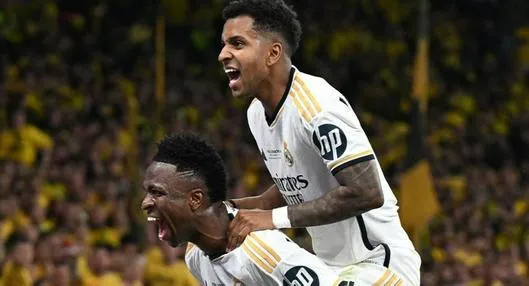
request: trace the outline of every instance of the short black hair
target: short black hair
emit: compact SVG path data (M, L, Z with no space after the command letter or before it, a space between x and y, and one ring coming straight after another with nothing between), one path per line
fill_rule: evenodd
M214 147L199 136L190 132L179 132L166 136L158 145L158 153L154 156L153 161L171 164L176 166L179 171L192 171L202 179L208 189L207 192L211 202L221 201L226 199L227 179L225 168L219 154Z
M301 38L302 30L301 25L296 12L282 0L233 0L225 7L222 13L223 19L226 20L246 15L254 19L254 28L258 31L274 32L280 34L287 44L287 53L290 57L296 52Z

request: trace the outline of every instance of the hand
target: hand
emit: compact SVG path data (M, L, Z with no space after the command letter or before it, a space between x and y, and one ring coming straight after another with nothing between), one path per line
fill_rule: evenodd
M242 244L248 234L254 231L269 229L275 229L272 218L272 210L265 210L255 209L253 210L240 210L236 216L230 224L228 230L228 238L227 251L230 251Z

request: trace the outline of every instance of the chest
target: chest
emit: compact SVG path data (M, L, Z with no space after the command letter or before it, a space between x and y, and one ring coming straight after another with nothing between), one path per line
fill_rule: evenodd
M255 126L253 131L262 159L274 181L286 202L290 205L299 204L318 197L322 195L322 191L327 189L327 184L332 184L332 178L328 178L328 170L322 160L319 152L314 146L309 128L304 125L305 123L299 119L299 116L292 116L287 113L282 115L274 125L270 127L263 121L257 126Z
M290 173L295 173L300 170L303 165L311 158L313 151L309 140L311 138L306 138L303 123L298 116L294 116L291 110L286 110L281 113L279 117L270 127L263 118L254 129L255 138L262 158L265 164L274 177L276 172L278 175Z

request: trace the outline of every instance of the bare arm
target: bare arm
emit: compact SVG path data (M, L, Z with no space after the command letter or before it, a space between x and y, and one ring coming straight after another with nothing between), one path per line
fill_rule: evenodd
M318 199L293 206L288 206L288 214L292 227L301 227L322 225L337 222L363 213L382 206L384 201L382 189L375 160L370 160L347 167L334 175L340 184L339 186Z
M287 205L283 198L276 185L274 184L260 195L256 196L248 197L237 199L232 200L235 204L237 208L242 209L258 209L269 210Z

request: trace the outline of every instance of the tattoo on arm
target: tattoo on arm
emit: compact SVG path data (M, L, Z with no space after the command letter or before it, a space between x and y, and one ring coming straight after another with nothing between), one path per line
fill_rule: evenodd
M288 207L288 214L292 227L301 227L322 225L337 222L358 215L375 208L382 206L383 202L383 195L379 176L375 160L369 160L348 167L342 170L335 175L340 185L323 196L315 200Z

